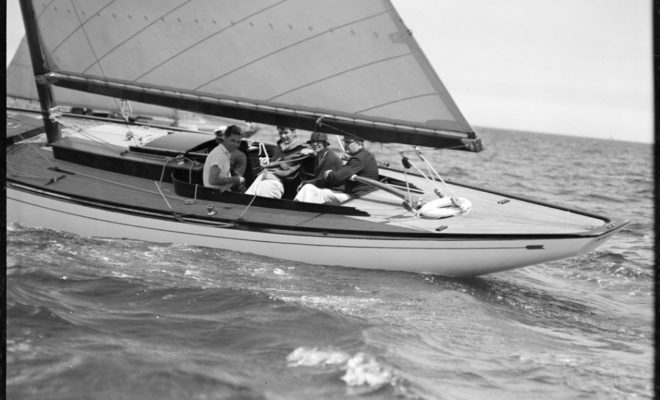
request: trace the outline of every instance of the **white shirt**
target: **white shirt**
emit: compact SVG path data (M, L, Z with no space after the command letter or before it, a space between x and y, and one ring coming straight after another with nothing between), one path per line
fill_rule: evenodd
M214 164L221 170L220 177L230 177L230 154L223 144L218 144L207 156L203 170L203 182L204 186L209 187L217 188L223 191L227 190L231 185L231 183L223 185L214 185L210 184L210 178L211 168Z

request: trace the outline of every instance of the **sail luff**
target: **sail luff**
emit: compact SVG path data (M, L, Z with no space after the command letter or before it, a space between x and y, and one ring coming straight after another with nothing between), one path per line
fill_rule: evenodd
M61 135L59 124L49 119L49 110L55 105L55 101L50 83L43 77L49 71L49 64L42 48L42 43L39 30L36 19L36 14L31 1L27 0L21 0L20 5L26 32L27 39L30 50L31 62L43 120L48 142L51 143L59 139Z

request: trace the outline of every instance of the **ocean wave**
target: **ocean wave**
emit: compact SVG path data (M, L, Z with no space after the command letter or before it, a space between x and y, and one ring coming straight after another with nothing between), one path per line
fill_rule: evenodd
M613 282L624 284L629 284L631 280L635 280L645 282L650 282L654 276L654 272L650 264L647 264L648 259L644 258L642 262L631 259L639 253L628 251L622 254L606 250L598 250L583 257L579 269L575 270L574 277L590 280L598 280L604 277L613 278Z
M575 300L554 295L544 290L494 278L453 279L437 277L428 277L428 282L465 293L483 303L493 306L507 317L530 326L542 326L571 327L580 326L586 330L593 330L595 325L592 319L597 312L594 307Z
M350 388L361 388L360 394L373 393L387 387L400 392L406 391L402 379L390 368L385 366L373 356L363 352L358 352L352 355L344 351L330 348L326 349L315 347L298 347L287 356L288 367L312 367L343 371L343 375L339 378Z

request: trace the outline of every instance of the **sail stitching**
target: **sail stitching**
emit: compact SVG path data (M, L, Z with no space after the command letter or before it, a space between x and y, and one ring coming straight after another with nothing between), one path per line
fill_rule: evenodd
M437 97L437 93L425 93L427 94L422 94L418 95L410 96L392 101L387 102L374 106L364 109L356 111L353 113L359 114L379 108L390 105L418 98L427 97Z
M83 26L82 19L81 21L80 15L72 0L71 4L79 23L79 25L93 55L104 78L106 78L105 72L102 67L98 61L98 57L90 39L86 31ZM114 102L117 107L119 106L117 99L113 98Z
M42 8L42 9L39 13L37 17L38 20L42 15L56 0L51 0L46 6Z
M226 27L221 29L202 39L182 50L176 54L168 58L157 65L148 70L139 76L135 78L135 81L138 81L158 68L159 68L167 63L200 44L221 33L231 28L238 23L242 22L254 16L266 11L279 5L288 0L283 0L279 2L259 10L249 15Z
M188 0L183 3L163 14L147 25L126 39L115 46L99 58L97 62L108 56L112 53L117 49L143 32L149 28L156 24L163 18L178 10L192 0ZM94 63L85 69L83 73L85 73L94 66Z
M320 33L310 36L261 56L237 67L210 80L202 84L193 90L198 90L208 85L248 66L258 62L281 52L322 36L335 30L344 28L355 24L364 21L374 18L387 13L389 11L385 10L376 14L354 20L341 25L334 26Z
M76 16L79 21L79 26L63 39L59 44L55 46L51 52L51 54L55 54L59 48L71 38L74 34L80 30L84 31L83 26L95 16L99 12L110 6L116 0L112 0L103 7L97 11L91 16L83 22L81 22L80 18L73 2L71 2L72 7L76 10ZM47 8L44 8L44 12L45 10Z
M307 87L314 85L320 82L328 80L350 72L356 71L363 68L392 60L399 58L405 57L413 53L406 53L381 59L350 68L338 73L326 76L322 78L288 90L271 97L266 100L271 101L277 98L296 91L301 89Z

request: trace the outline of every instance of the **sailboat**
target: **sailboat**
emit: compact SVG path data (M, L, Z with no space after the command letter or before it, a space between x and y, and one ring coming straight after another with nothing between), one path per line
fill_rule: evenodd
M20 0L27 37L8 70L7 94L14 98L39 100L38 112L8 107L7 178L7 219L25 225L60 230L91 237L129 238L164 243L178 243L234 250L315 265L331 265L463 277L487 274L585 254L603 243L625 225L624 221L444 180L429 161L428 151L481 151L483 146L389 0L348 0L160 1L74 0L65 3L42 0ZM374 190L340 204L314 204L204 188L201 175L206 155L216 144L209 134L165 125L173 109L269 126L286 126L302 131L354 137L386 145L407 146L400 167L381 165L378 180L365 180ZM241 145L249 163L245 178L253 180L274 148L273 143L246 138ZM100 116L96 110L112 110Z

